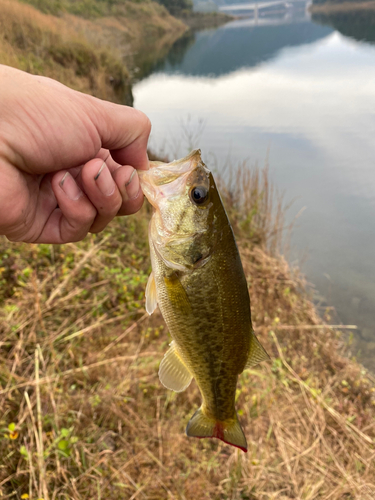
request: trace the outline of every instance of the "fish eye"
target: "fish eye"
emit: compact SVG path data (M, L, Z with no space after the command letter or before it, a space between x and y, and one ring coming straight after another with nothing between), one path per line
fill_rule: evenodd
M191 189L190 194L191 199L195 204L200 205L204 203L207 200L208 196L208 190L203 186L196 186Z

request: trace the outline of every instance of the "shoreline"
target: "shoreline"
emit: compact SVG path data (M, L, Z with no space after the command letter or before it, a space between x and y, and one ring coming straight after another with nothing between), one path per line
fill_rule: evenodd
M177 16L177 18L183 21L187 25L190 30L195 31L206 29L216 28L236 19L235 17L219 12L206 13L196 12L190 12L192 13L185 14L181 16Z

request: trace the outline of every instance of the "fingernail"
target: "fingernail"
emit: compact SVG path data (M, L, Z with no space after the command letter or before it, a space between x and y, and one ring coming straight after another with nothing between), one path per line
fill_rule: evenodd
M76 200L83 194L81 190L72 176L69 172L66 172L60 182L60 186L66 195L72 200Z
M139 178L137 173L135 169L134 169L125 185L128 197L131 199L135 198L138 195L140 188Z
M103 163L97 174L94 178L99 189L103 195L108 196L112 195L115 190L115 183L109 170L105 163Z

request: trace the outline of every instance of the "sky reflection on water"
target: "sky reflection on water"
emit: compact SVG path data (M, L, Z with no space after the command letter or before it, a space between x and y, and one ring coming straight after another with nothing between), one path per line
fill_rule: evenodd
M186 142L176 152L176 146L181 140L181 122L186 124L188 115L193 117L190 126L193 130L199 118L204 121L205 128L197 144L207 162L214 157L220 167L229 159L234 165L246 158L251 163L262 164L268 154L272 177L279 190L285 191L287 200L296 199L288 215L291 220L304 206L305 210L299 221L292 240L295 258L307 249L309 257L302 267L308 278L337 309L343 322L361 325L361 335L374 343L366 345L368 357L363 359L370 366L375 354L375 228L374 217L375 195L375 47L357 42L327 28L307 23L296 28L294 24L294 43L290 42L290 26L278 26L280 47L262 53L260 58L246 56L236 58L245 62L244 66L228 72L222 70L229 65L222 64L216 74L209 69L205 77L200 70L204 57L196 58L197 69L192 68L193 54L212 50L213 38L217 49L229 40L223 30L199 33L198 41L189 48L181 61L173 67L167 62L163 69L140 82L134 88L135 106L148 114L153 124L151 146L158 151L162 145L170 154L183 155L186 151ZM257 48L247 46L245 41L264 38L241 32L243 28L236 30L239 38L233 47L255 52ZM365 348L360 341L358 347Z

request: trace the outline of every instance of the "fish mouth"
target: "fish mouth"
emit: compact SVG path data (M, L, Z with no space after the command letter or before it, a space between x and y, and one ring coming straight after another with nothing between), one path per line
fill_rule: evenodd
M169 163L165 163L157 161L151 161L149 170L139 170L138 173L142 190L151 205L157 208L157 201L161 198L176 196L182 193L185 187L186 180L190 173L200 165L209 172L202 161L201 156L201 151L198 149L193 151L183 159L173 161Z
M143 172L156 171L153 169L158 169L159 174L155 177L159 179L158 184L164 184L170 182L179 175L187 172L192 170L197 167L199 163L203 163L201 159L201 149L196 149L191 152L184 158L167 163L158 161L153 161L149 162L150 169L147 171L141 171ZM169 176L171 177L169 180Z

